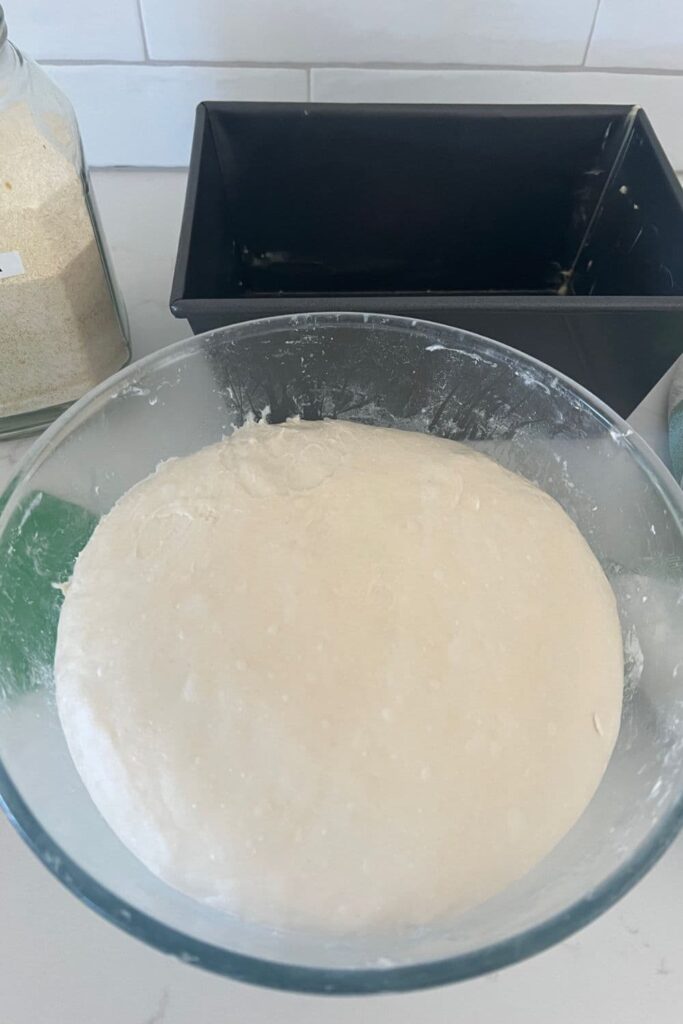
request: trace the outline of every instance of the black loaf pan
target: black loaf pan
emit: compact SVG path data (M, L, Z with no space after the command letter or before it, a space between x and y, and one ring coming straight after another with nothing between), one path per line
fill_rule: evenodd
M195 333L254 318L308 311L373 311L434 320L487 335L539 358L577 380L623 415L631 412L683 350L683 193L643 110L621 106L318 105L205 102L198 107L185 208L171 298L173 315L187 319Z

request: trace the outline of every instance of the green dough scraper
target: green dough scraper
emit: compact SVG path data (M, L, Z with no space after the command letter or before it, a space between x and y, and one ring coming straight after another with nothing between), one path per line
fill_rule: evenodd
M94 530L98 517L86 509L37 489L20 503L0 541L0 703L50 681L56 640L57 626L63 595L59 585L70 578L76 558ZM0 498L0 513L4 509L13 489L12 484Z

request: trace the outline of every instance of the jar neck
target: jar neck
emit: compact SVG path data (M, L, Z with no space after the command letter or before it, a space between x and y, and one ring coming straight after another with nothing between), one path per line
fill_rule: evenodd
M12 44L7 35L7 29L3 10L0 4L0 109L16 101L17 94L23 89L26 66L22 55Z

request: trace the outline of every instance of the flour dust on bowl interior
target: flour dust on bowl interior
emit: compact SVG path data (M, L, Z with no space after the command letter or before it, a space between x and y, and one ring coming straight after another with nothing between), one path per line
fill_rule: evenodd
M646 446L594 398L533 360L477 336L433 324L362 314L317 314L242 324L183 342L130 367L70 411L37 443L23 464L0 521L0 784L5 808L42 860L75 892L112 921L156 947L223 974L281 988L357 992L422 987L472 976L536 952L585 924L633 884L660 854L679 829L683 797L683 512L680 491ZM624 643L624 698L621 727L612 759L592 801L575 826L540 864L486 903L427 927L377 928L321 940L318 931L305 927L275 929L244 921L184 895L153 876L114 835L97 812L73 765L57 715L51 667L62 591L52 585L69 579L75 559L100 519L128 489L153 472L161 460L193 453L216 442L268 406L270 420L330 418L428 433L466 443L546 490L573 519L605 571L616 595Z

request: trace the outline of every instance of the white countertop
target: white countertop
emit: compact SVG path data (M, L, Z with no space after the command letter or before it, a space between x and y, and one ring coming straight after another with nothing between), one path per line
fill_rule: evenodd
M359 998L329 998L289 995L253 988L208 974L156 953L99 918L67 892L31 854L0 814L0 1024L376 1024L447 1024L548 1024L646 1024L679 1024L683 1010L683 839L679 839L641 883L596 922L558 946L526 962L470 982L418 994ZM135 358L190 333L186 324L170 317L168 298L186 179L182 171L99 171L93 175L99 207L130 318ZM662 457L666 457L666 382L660 383L630 419L633 425ZM0 491L31 440L0 443Z

